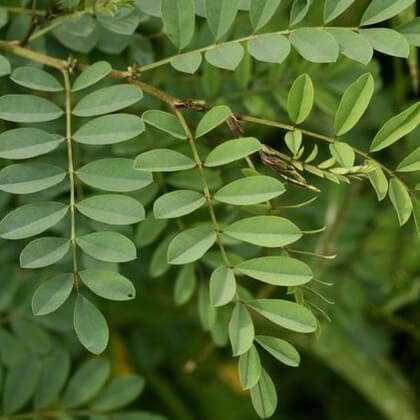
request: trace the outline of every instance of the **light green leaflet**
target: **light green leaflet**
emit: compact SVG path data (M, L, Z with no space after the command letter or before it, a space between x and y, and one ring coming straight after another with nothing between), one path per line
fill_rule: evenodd
M101 25L114 34L110 34L109 37L116 34L122 36L129 36L133 34L141 20L141 14L137 8L129 7L123 8L119 8L111 14L107 13L97 13L97 19Z
M195 137L198 138L204 135L213 130L225 122L232 114L231 109L227 106L223 105L219 105L214 107L207 112L202 118L199 123L197 127Z
M5 414L11 414L16 412L26 404L32 396L35 391L40 373L40 369L41 367L39 359L33 354L30 353L11 367L5 379L3 395L3 410Z
M96 232L88 234L76 238L76 241L79 247L88 255L101 261L117 263L118 262L127 262L137 258L137 252L134 243L122 234L117 232Z
M401 113L395 116L385 123L383 127L379 131L374 138L370 147L370 152L376 152L385 148L391 145L415 129L420 123L420 102L418 102L413 105Z
M6 131L0 134L0 157L6 159L26 159L48 153L58 147L58 145L64 141L64 137L56 135L52 135L42 130L30 127L32 128L19 128Z
M147 172L168 172L181 171L194 168L196 164L192 158L171 149L152 149L137 156L134 162L134 169Z
M406 23L398 28L398 32L402 33L408 40L411 45L418 47L420 47L420 19L418 16L417 18L411 21Z
M116 272L101 270L88 269L80 271L79 274L81 281L94 293L103 298L116 301L125 301L135 299L136 292L134 287L130 280Z
M162 18L168 37L178 49L184 49L190 42L194 34L195 24L195 13L194 0L178 0L174 2L173 0L162 0L161 7Z
M167 259L170 264L185 264L193 262L199 259L212 247L216 240L216 235L213 228L208 225L203 225L188 229L177 234L168 247Z
M183 129L183 128L174 114L158 110L148 110L143 113L142 118L146 124L150 125L158 129L167 133L176 138L181 139L187 139L187 137Z
M297 332L304 333L310 333L315 331L317 327L317 320L310 310L305 307L294 302L278 299L259 299L255 300L247 301L247 305L272 322L287 329Z
M42 371L33 399L34 408L38 410L51 404L58 399L60 393L66 381L70 371L70 357L67 351L59 349L54 349L45 359L42 367ZM50 375L52 371L55 375Z
M189 214L193 212L204 205L206 201L205 197L199 192L187 190L177 190L164 194L155 201L153 207L153 212L156 219L167 219L179 217Z
M277 63L282 63L289 55L291 48L288 38L280 34L262 34L264 35L259 35L248 41L247 45L248 51L254 58L262 62Z
M253 344L248 351L240 356L238 364L239 376L242 387L245 390L249 389L255 386L260 378L261 372L261 363L258 352L255 346Z
M299 260L285 256L267 256L247 260L235 266L235 272L245 275L272 285L285 286L296 286L308 283L313 278L313 274L309 266Z
M59 92L64 90L62 85L55 77L43 70L36 67L23 66L25 67L20 67L14 70L10 76L11 79L17 84L26 87L30 89L49 92Z
M302 21L306 16L314 0L294 0L290 11L290 26L296 25L298 23Z
M224 266L220 266L213 271L210 277L210 282L209 286L210 292L210 301L213 306L222 306L227 304L232 301L235 295L236 291L236 282L233 270Z
M105 77L110 73L112 69L111 65L107 62L103 61L100 61L95 63L90 66L79 75L74 82L72 88L73 92L79 91L88 87L96 83Z
M92 219L103 223L117 225L125 225L137 223L145 219L145 210L141 203L134 199L125 195L111 194L106 194L104 195L95 195L79 202L76 205L77 210L86 216Z
M262 346L265 350L277 359L288 366L295 367L299 366L300 362L300 356L295 347L286 341L276 337L267 336L261 335L257 335L255 339L256 339L257 343Z
M367 164L374 169L368 172L368 177L371 184L375 190L379 201L382 201L386 197L388 190L388 181L381 167L377 162L368 159Z
M9 62L4 56L0 54L0 77L6 76L6 75L10 74L11 70L11 67Z
M295 156L297 155L299 151L302 144L302 134L301 130L297 129L295 129L295 130L287 132L285 136L285 142L288 148L293 154Z
M361 21L361 25L365 26L374 24L382 21L387 20L398 14L402 11L407 8L415 2L415 0L372 0L363 15Z
M200 66L202 62L202 54L199 52L188 52L190 53L180 54L176 56L171 59L170 63L172 67L179 71L190 74L194 74Z
M68 238L50 237L45 237L43 238L35 239L24 248L20 255L20 264L22 268L39 268L51 265L61 260L66 255L70 248L70 242Z
M215 325L217 318L217 309L210 304L209 296L209 292L208 285L202 282L201 283L199 288L198 297L198 310L200 319L200 323L203 329L207 331L211 329Z
M76 171L77 177L84 183L93 187L108 191L117 192L125 192L134 191L145 187L153 182L152 176L149 172L138 171L133 168L133 160L122 158L111 158L98 160L91 162Z
M324 22L327 23L335 19L336 18L349 8L355 1L356 0L327 0L325 1L324 10Z
M205 0L207 22L211 31L214 35L217 40L221 38L230 28L234 21L239 8L240 2L242 0Z
M108 344L109 336L109 330L105 319L101 312L87 299L79 293L76 299L74 310L74 328L77 336L82 345L89 351L94 354L99 354L103 352Z
M249 12L251 23L255 31L257 31L263 27L269 21L276 11L282 0L254 0L250 2L250 7Z
M4 239L22 239L37 235L58 223L66 214L68 210L68 206L58 202L36 202L36 203L24 205L13 210L4 217L0 223L0 237Z
M369 72L360 77L345 90L339 105L334 122L334 128L337 136L343 135L354 127L360 119L368 107L374 91L374 81L372 76Z
M402 172L411 172L420 170L420 147L416 149L405 158L403 160L397 167L397 171Z
M46 99L34 95L20 94L11 94L0 97L0 119L15 122L27 123L51 121L60 118L64 113L62 109L52 102Z
M346 143L337 141L329 145L329 147L331 154L343 168L350 168L354 165L355 157L355 153L352 147Z
M94 119L86 123L82 126L74 133L72 138L78 143L96 145L106 145L113 144L129 140L143 133L145 128L144 123L140 117L130 114L118 113L120 114L114 114L102 116Z
M257 204L277 197L285 192L285 188L283 184L275 178L267 176L258 176L260 175L238 179L228 184L217 191L214 196L217 201L229 204L238 205L248 205Z
M219 68L228 70L233 71L238 67L244 55L244 50L242 46L239 42L232 41L220 44L214 48L205 52L205 57L208 63L214 66Z
M251 243L258 246L267 247L282 247L297 241L302 237L302 233L297 226L285 218L274 216L255 216L242 219L235 222L223 229L223 233L233 238L243 241Z
M182 305L189 301L193 294L196 286L195 268L194 264L186 264L181 267L176 278L174 289L174 300L176 305Z
M140 375L130 374L114 378L95 400L92 405L92 409L99 412L117 410L129 404L136 399L143 390L145 385L145 380Z
M44 163L36 162L32 162L30 163L23 163L11 165L6 167L0 171L0 190L10 193L17 194L28 194L37 192L51 187L62 181L66 177L66 172L59 167Z
M263 419L271 417L274 413L276 409L277 405L277 395L275 387L272 380L266 371L261 367L261 373L260 378L257 384L251 389L250 393L253 406L258 415Z
M318 63L325 63L336 62L339 54L339 47L337 42L333 36L327 32L323 30L315 28L300 28L295 30L290 34L289 39L293 46L303 58L311 62Z
M224 165L246 157L258 151L262 145L259 140L253 137L245 137L236 139L228 140L217 146L209 153L204 163L208 167L214 167Z
M287 101L287 108L289 116L294 123L299 124L303 122L309 115L312 109L314 101L314 89L312 80L308 74L302 74L295 80L290 89Z
M407 58L409 54L409 44L405 37L396 31L391 29L385 28L374 28L370 29L364 29L360 30L360 34L366 38L370 43L374 49L382 53L396 57Z
M122 84L103 88L87 95L77 103L73 110L73 114L80 117L87 117L110 113L132 105L142 99L143 95L141 89L136 86L127 84Z
M66 301L72 291L74 282L74 277L73 273L64 273L56 276L46 281L35 291L32 301L32 311L36 316L46 315L55 311Z
M63 406L66 408L76 408L81 406L86 403L96 395L103 386L111 374L111 367L108 360L101 358L90 358L78 368L71 378L65 391L63 399Z
M229 336L232 348L233 356L239 356L247 352L250 348L252 346L255 334L254 325L250 314L245 306L240 303L236 303L232 313L229 325Z
M358 33L355 32L350 29L342 28L328 28L327 31L334 36L339 45L341 54L351 59L359 62L366 65L370 62L373 56L373 48L369 41L364 37Z
M403 183L399 179L395 178L391 178L389 182L389 196L392 203L397 213L398 218L400 226L404 225L409 219L411 215L413 207L411 199L409 193Z

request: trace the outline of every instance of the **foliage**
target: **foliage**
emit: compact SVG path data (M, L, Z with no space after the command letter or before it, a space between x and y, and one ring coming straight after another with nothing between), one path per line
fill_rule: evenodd
M332 1L230 0L64 0L60 1L0 2L0 75L2 79L0 102L0 188L1 192L0 257L2 262L0 355L5 374L1 418L89 418L93 420L164 419L158 415L125 407L138 398L144 386L143 374L166 407L163 414L175 419L228 418L221 406L192 410L154 369L167 349L149 343L148 333L176 348L176 364L185 359L187 344L197 348L195 327L198 321L213 341L184 366L192 371L209 348L230 346L236 365L232 389L248 390L254 410L261 419L273 416L280 401L276 390L279 368L271 359L293 368L301 364L300 349L313 354L354 387L388 419L419 419L403 374L389 359L384 338L367 317L375 316L419 338L418 328L393 313L416 299L418 292L415 230L420 235L419 183L420 149L413 140L420 121L420 103L411 101L409 93L418 91L417 56L420 28L413 0ZM383 93L381 69L393 62L395 91ZM377 207L364 187L368 179L379 201L389 198L389 207ZM362 408L352 417L344 410L339 418L368 418L369 409ZM183 311L168 302L168 288L173 288L173 303L190 306ZM415 228L394 229L396 218L402 227L413 217ZM383 245L399 238L391 257ZM368 259L377 255L381 258L390 258L390 265ZM238 412L229 419L248 418L250 411ZM412 78L403 78L405 58ZM182 316L182 328L169 317ZM337 297L336 307L331 307L330 295ZM146 408L161 411L153 401ZM389 220L390 205L397 217ZM400 249L406 241L414 249ZM387 278L381 288L377 276Z

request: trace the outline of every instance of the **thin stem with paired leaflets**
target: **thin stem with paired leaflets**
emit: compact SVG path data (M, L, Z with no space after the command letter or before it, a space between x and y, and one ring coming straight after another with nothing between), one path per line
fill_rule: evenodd
M174 105L172 109L175 115L181 124L188 139L193 156L198 169L204 195L206 199L210 216L216 236L216 240L218 244L221 254L225 264L228 268L232 268L233 266L231 262L221 239L220 233L222 232L216 216L209 187L206 180L203 168L203 164L200 157L195 143L195 139L181 111Z
M77 254L76 233L75 210L75 190L74 167L73 159L72 138L71 113L72 113L71 102L71 90L70 79L68 69L63 69L62 71L64 82L66 100L65 98L66 135L67 154L68 162L68 172L70 188L70 201L69 205L70 213L70 239L72 251L74 284L78 292L78 273Z

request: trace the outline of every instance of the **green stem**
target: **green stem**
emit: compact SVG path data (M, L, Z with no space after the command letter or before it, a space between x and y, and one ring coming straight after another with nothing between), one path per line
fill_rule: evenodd
M232 268L233 266L228 256L220 235L221 229L217 219L212 201L212 197L204 174L203 165L196 146L194 137L181 111L174 105L172 108L175 115L178 119L184 130L184 131L187 136L194 159L198 169L203 192L208 205L209 212L210 216L216 236L216 240L218 244L221 254L225 264L228 268Z
M28 41L30 42L46 34L62 24L62 20L58 19L58 20L43 28L35 32L29 37Z
M71 102L71 88L69 74L67 69L63 69L62 72L64 80L65 94L66 97L65 102L66 134L68 165L68 169L70 188L70 205L69 203L70 211L70 238L72 250L74 283L77 291L78 291L78 281L77 276L78 276L77 253L76 234L75 211L75 190L74 167L73 159L72 140L71 111L72 113Z

